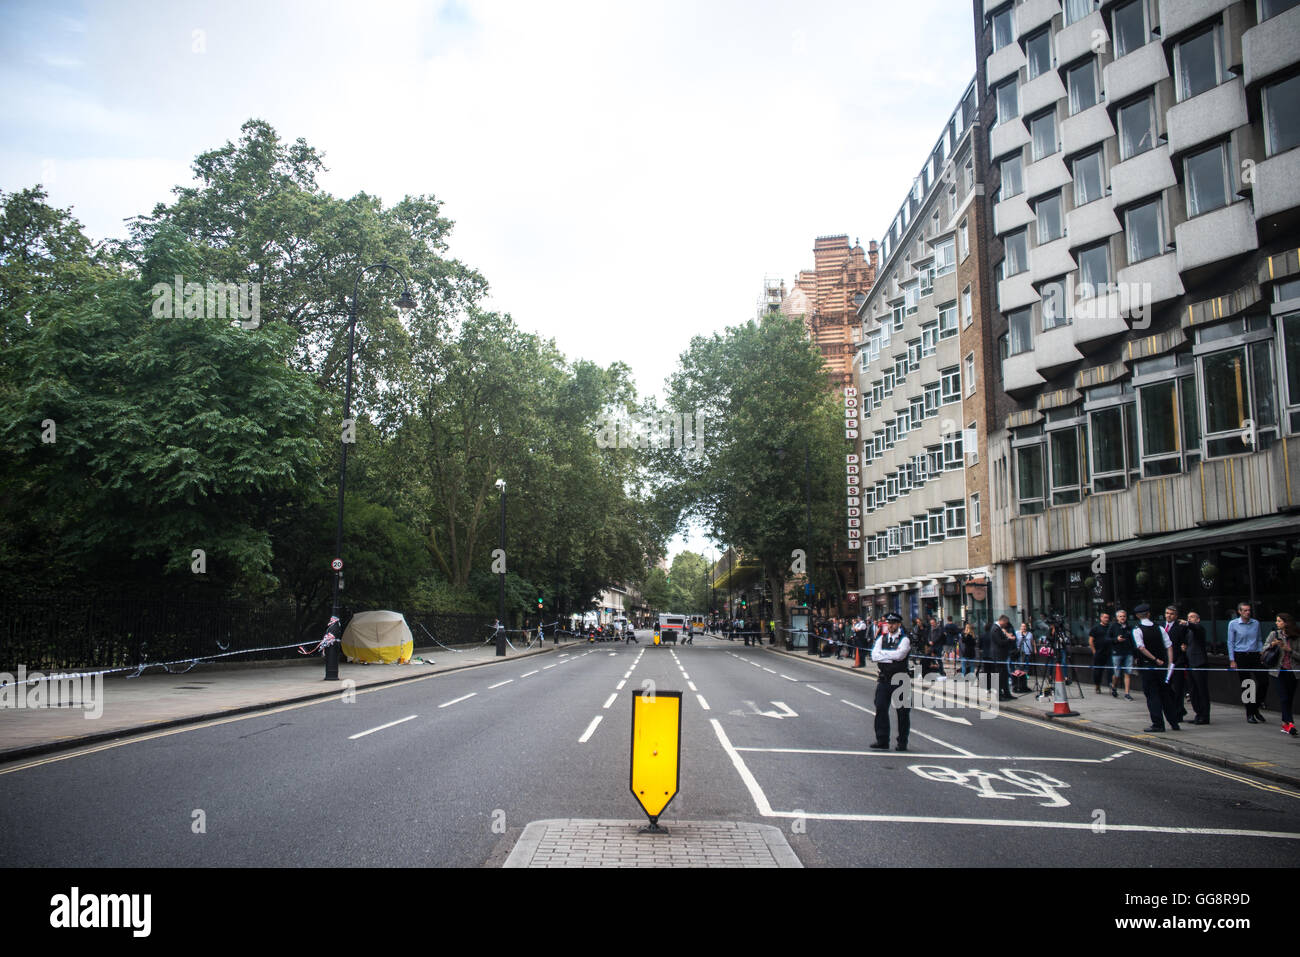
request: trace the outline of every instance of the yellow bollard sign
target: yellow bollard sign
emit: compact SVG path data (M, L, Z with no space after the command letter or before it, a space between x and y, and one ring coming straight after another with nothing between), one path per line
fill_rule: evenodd
M678 791L681 717L681 691L639 691L633 693L630 785L633 795L649 818L650 826L641 830L661 834L666 830L658 826L657 819Z

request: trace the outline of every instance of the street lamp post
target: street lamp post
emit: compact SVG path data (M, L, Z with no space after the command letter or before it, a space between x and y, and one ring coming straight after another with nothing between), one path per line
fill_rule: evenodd
M403 317L415 309L416 304L410 294L405 275L385 261L364 267L355 280L349 318L344 403L344 419L341 436L341 460L336 527L336 547L333 561L334 581L330 630L341 629L339 618L341 591L343 587L342 543L343 539L343 519L349 438L355 439L350 409L356 324L358 319L358 297L360 280L369 270L393 271L402 281L404 290L396 303ZM338 681L340 642L334 641L324 647L325 681Z
M506 640L504 607L505 603L505 566L503 561L502 571L498 573L498 619L499 627L496 637L496 656L506 656ZM500 491L500 514L499 547L504 559L505 549L506 511L506 483L504 479L498 479L495 484Z

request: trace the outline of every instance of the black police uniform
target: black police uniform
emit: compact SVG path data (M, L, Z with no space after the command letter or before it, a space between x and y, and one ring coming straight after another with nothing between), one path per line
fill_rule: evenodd
M908 641L908 652L901 660L893 662L877 662L878 673L874 704L876 712L874 726L876 741L871 747L877 750L887 750L890 731L890 716L891 700L897 686L904 691L903 701L908 701L910 690L905 683L895 686L894 675L907 674L910 654L910 638L901 627L897 633L891 635L886 627L877 639L877 644L882 650L893 651L899 648L903 641ZM910 709L905 706L898 708L898 727L897 750L905 752L910 730Z
M1135 662L1139 663L1143 691L1146 698L1151 724L1147 731L1165 731L1165 719L1177 731L1181 717L1173 699L1172 691L1165 679L1168 663L1174 649L1165 646L1165 635L1157 625L1139 623L1143 647L1157 658L1159 663L1153 662L1135 648Z

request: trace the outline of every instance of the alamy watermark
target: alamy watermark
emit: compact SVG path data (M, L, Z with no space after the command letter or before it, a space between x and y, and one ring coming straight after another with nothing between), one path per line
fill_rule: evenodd
M260 283L209 282L205 284L184 281L183 275L175 274L173 284L157 283L150 289L153 296L152 315L156 318L198 318L240 320L243 329L256 329L260 327Z
M18 665L17 675L0 671L0 709L84 708L86 720L99 719L103 713L103 674L44 674L40 672L28 673L24 665Z
M599 422L596 439L599 448L649 449L685 449L696 455L702 454L704 447L705 419L701 414L697 413L652 413L623 418L605 416Z

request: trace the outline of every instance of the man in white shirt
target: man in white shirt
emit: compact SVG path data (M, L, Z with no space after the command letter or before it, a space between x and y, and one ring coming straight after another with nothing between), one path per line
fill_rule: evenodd
M1164 733L1166 718L1172 730L1180 730L1180 714L1169 683L1173 668L1173 651L1171 638L1151 621L1149 605L1144 603L1135 607L1134 611L1140 622L1133 630L1135 657L1141 669L1142 686L1152 724L1143 730L1148 733Z
M910 697L908 662L910 651L910 639L901 627L901 616L891 612L886 618L886 627L877 638L872 649L871 656L878 669L875 702L876 713L874 726L876 741L869 746L874 750L888 750L890 730L890 708L894 701L895 676L903 676L897 683L904 691L899 697L897 751L905 753L910 729L910 709L905 706Z

